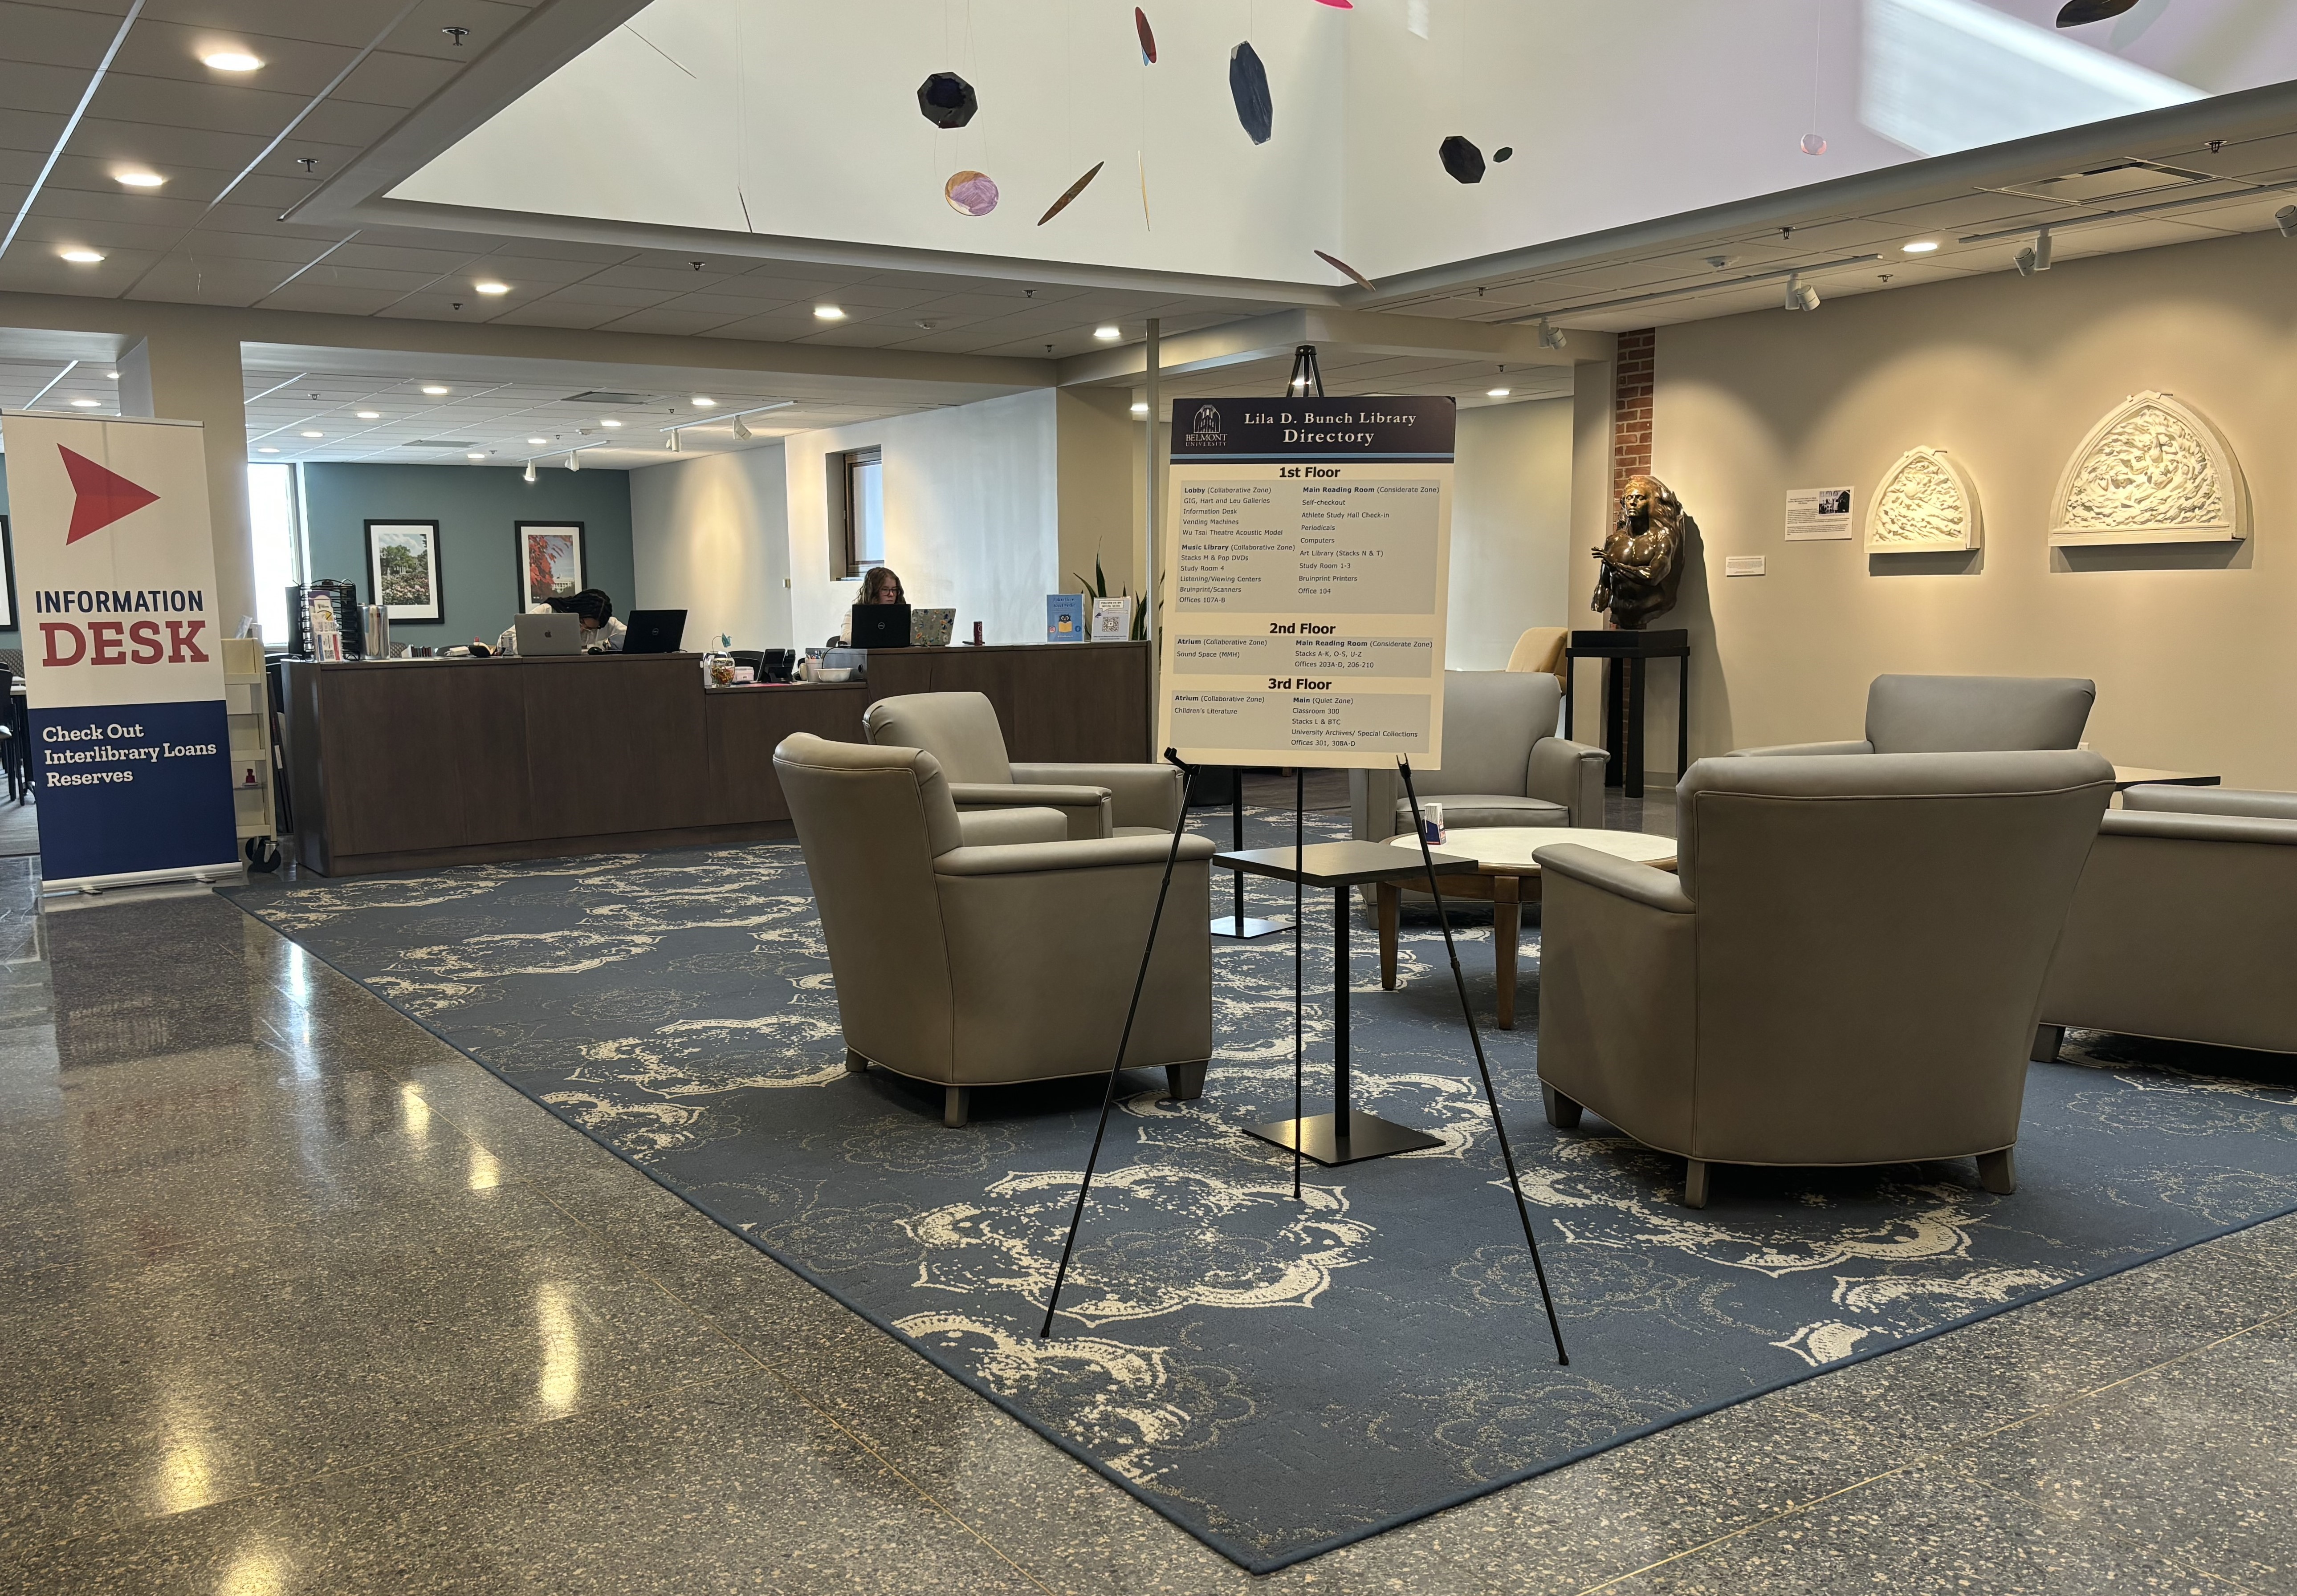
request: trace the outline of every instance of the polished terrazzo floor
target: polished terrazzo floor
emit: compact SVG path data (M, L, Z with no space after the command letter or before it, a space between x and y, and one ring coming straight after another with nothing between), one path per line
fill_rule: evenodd
M2297 1591L2297 1221L2278 1221L1673 1429L1261 1581L1245 1575L225 901L201 892L35 913L31 860L0 860L0 1205L9 1242L0 1319L0 1589L46 1592L1612 1592Z

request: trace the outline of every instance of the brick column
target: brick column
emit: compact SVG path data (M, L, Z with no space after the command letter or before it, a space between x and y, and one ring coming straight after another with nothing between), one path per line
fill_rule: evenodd
M1651 410L1654 366L1655 328L1618 333L1614 374L1614 414L1612 493L1615 506L1628 477L1650 473L1651 466Z

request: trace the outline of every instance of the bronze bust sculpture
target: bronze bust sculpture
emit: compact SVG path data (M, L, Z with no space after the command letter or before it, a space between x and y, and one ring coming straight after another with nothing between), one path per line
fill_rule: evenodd
M1697 536L1697 527L1674 493L1655 477L1639 475L1629 478L1622 493L1617 526L1600 549L1594 550L1601 567L1590 608L1608 613L1613 623L1622 629L1641 629L1675 604L1688 539Z

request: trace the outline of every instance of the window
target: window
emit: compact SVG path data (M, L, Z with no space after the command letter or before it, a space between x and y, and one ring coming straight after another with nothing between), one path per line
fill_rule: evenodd
M287 647L291 634L285 589L301 580L295 466L284 464L258 464L247 467L251 528L258 613L262 637L268 647Z
M845 576L852 578L884 562L884 506L882 449L874 447L843 455Z

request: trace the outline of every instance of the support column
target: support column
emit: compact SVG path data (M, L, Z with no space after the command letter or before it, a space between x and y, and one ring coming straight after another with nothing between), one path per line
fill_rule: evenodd
M148 336L119 357L120 414L203 423L210 515L217 578L216 614L219 629L227 636L236 631L241 617L258 614L247 487L247 440L240 342L235 333L202 328L175 328Z

